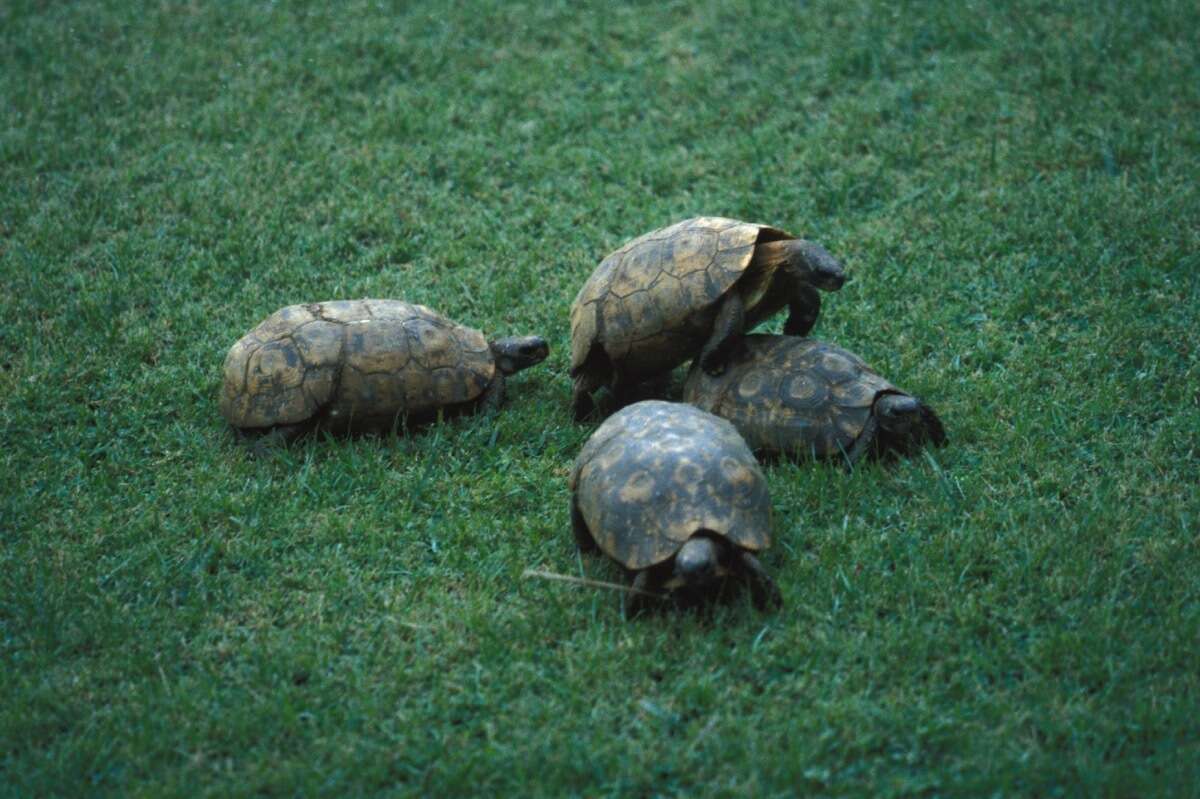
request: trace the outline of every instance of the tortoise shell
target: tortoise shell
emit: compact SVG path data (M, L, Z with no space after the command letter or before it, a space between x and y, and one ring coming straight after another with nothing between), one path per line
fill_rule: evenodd
M882 393L907 394L874 371L856 355L836 345L812 339L787 336L755 335L744 337L744 353L732 361L722 375L714 377L693 366L684 388L684 401L731 421L756 452L790 452L825 457L848 451L863 430L877 397Z
M389 424L399 415L414 415L478 399L495 375L495 363L487 340L479 331L451 322L425 306L400 301L366 299L287 306L275 312L231 347L224 362L220 410L229 423L238 428L262 428L308 422L322 415L347 426Z
M571 305L572 372L580 370L595 344L601 346L610 360L631 376L649 376L670 370L690 358L709 336L720 299L742 278L755 281L747 293L749 317L769 288L774 267L747 274L757 243L796 238L785 232L769 226L716 217L692 218L635 238L605 258L586 282Z
M569 482L577 507L600 550L630 570L641 570L670 559L698 530L707 530L744 549L756 552L770 546L770 505L766 480L749 448L729 422L685 404L645 400L629 406L608 418L586 443L576 461Z

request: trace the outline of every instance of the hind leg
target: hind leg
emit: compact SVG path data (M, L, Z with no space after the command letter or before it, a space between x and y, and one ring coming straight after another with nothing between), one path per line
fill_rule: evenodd
M613 375L610 388L612 406L606 410L608 414L635 402L639 399L638 392L641 382L617 371Z
M573 378L572 411L575 422L581 422L594 412L596 406L592 394L609 383L611 378L611 372L606 363L598 364L595 358L590 357L576 373Z

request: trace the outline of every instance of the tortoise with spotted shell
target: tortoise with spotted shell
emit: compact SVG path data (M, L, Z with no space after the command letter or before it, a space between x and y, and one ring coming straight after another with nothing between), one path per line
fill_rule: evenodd
M648 595L663 592L679 600L694 601L708 597L729 580L748 582L756 606L781 605L780 591L754 555L770 546L770 503L766 480L749 448L729 422L686 404L651 400L632 404L608 418L594 433L580 452L569 478L573 531L577 545L584 551L601 551L634 575L633 591L625 599L627 616L647 607Z
M684 388L684 401L731 421L756 453L798 456L844 457L851 466L867 454L912 454L927 442L940 446L946 443L946 435L939 417L929 406L880 376L855 354L833 344L812 339L770 335L750 335L744 338L742 352L731 361L724 374L714 377L693 365Z
M620 404L636 384L666 373L698 354L701 368L713 375L719 374L744 333L788 305L790 311L784 330L788 335L807 335L818 317L821 301L817 289L832 291L840 288L846 278L839 262L821 246L770 226L717 217L702 217L685 220L630 241L604 259L578 293L571 308L572 342L573 412L578 421L593 411L592 393L607 385Z
M225 358L220 408L227 422L242 431L272 431L287 440L318 425L339 432L388 429L400 419L416 424L436 418L439 412L448 415L498 408L503 401L506 376L543 361L549 352L546 342L537 335L487 340L481 332L449 320L425 306L397 300L362 299L287 306L275 312L233 345Z

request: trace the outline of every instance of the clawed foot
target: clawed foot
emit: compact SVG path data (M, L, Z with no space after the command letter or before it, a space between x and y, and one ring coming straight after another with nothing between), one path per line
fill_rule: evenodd
M700 367L708 375L712 377L717 377L723 374L726 369L725 359L721 358L716 352L701 356Z
M811 331L815 324L815 319L811 318L796 318L790 315L784 326L783 331L784 335L802 337L808 335Z
M651 606L655 599L651 586L648 572L642 571L637 573L631 585L632 590L626 594L623 603L624 614L626 619L631 619L648 610Z

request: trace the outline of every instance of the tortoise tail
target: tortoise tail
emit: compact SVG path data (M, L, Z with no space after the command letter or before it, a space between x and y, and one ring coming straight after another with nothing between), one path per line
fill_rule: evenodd
M926 436L935 446L940 447L948 444L948 438L943 425L939 417L933 409L923 402L921 404L921 417Z

